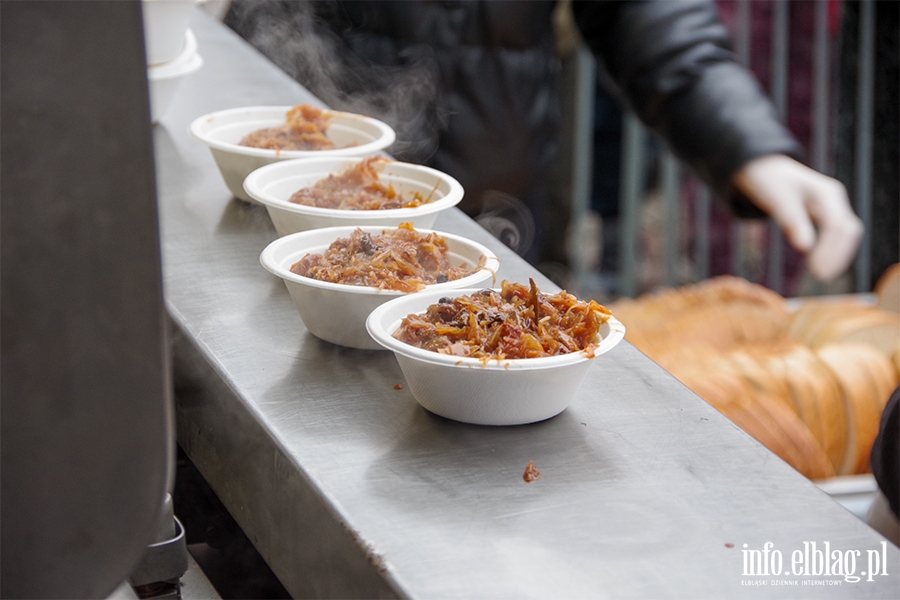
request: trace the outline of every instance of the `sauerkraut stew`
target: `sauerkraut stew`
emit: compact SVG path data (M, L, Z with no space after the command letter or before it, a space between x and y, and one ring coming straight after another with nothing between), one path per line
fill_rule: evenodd
M421 314L411 314L404 318L393 337L412 346L448 355L477 358L485 361L494 360L536 358L583 352L592 359L599 344L599 330L611 315L610 311L593 300L583 301L564 291L554 294L541 293L532 279L529 286L503 281L499 292L488 289L455 298L442 298Z
M369 157L337 174L331 174L308 187L298 190L289 199L292 203L323 208L347 210L384 210L402 208L413 208L431 201L434 195L434 188L426 198L417 192L405 195L398 193L391 183L384 184L379 177L379 173L390 160L381 157Z
M462 279L485 267L486 257L482 256L478 264L452 264L446 240L439 233L431 232L424 235L413 228L412 223L401 223L397 229L384 229L380 235L368 233L358 228L347 238L338 238L321 254L308 254L289 269L297 275L327 282L407 292L416 292L427 285Z
M238 145L279 151L316 150L327 150L334 149L335 145L326 135L330 115L321 109L308 105L297 105L287 112L285 122L274 127L258 129L248 134L240 141Z

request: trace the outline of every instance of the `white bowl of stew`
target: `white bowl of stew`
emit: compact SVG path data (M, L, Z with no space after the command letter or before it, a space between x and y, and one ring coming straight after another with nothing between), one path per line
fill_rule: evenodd
M389 147L396 139L394 130L387 124L374 118L352 113L322 109L329 119L325 135L335 147L327 149L289 150L253 147L240 144L252 132L283 125L290 110L297 107L283 106L255 106L222 110L204 115L194 120L189 127L189 132L195 139L209 147L218 168L230 192L238 199L253 203L253 199L244 189L243 184L247 176L255 170L269 164L298 158L364 156L376 154Z
M443 417L462 422L483 425L520 425L544 420L559 414L569 406L588 371L599 356L613 349L624 337L625 327L611 315L602 323L590 349L536 358L520 358L486 359L440 353L412 345L394 337L404 318L411 314L424 314L429 307L458 297L501 290L461 289L446 291L430 291L395 299L374 309L367 319L367 330L374 340L394 353L413 397L426 409Z
M339 175L359 165L366 158L333 158L318 157L283 162L262 167L249 175L244 183L245 190L250 197L266 207L277 233L281 235L318 228L353 225L396 226L403 222L413 222L417 228L432 228L439 213L456 205L462 200L464 193L462 185L452 177L431 167L384 159L377 177L381 183L391 187L398 196L405 198L419 197L424 201L415 207L379 209L355 209L333 208L300 204L291 201L292 196L301 190L313 188L320 182Z
M293 272L290 268L309 254L323 254L337 239L348 239L358 229L373 236L395 229L377 226L351 227L317 229L288 235L277 239L267 246L260 255L260 262L264 268L284 281L291 298L307 330L322 340L342 346L370 350L382 350L381 345L371 338L366 329L366 319L371 311L385 302L406 295L414 295L432 290L445 294L456 288L476 286L483 282L491 286L500 260L490 249L478 243L450 233L416 229L423 237L434 233L446 242L448 260L454 266L466 265L473 273L458 279L427 284L415 292L383 289L373 286L345 284L316 279Z

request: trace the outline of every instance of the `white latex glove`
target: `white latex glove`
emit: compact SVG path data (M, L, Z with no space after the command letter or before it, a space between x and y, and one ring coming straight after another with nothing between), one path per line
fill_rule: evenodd
M768 155L749 162L734 176L733 184L778 224L790 244L799 251L805 253L807 267L814 276L824 281L833 279L845 271L853 260L863 234L863 224L852 210L845 187L837 180L820 173L785 155Z

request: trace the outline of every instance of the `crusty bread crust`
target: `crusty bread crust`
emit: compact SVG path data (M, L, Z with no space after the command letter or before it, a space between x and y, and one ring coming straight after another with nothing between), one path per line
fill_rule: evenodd
M885 401L900 381L900 316L852 297L805 299L791 312L785 299L764 287L728 276L610 304L609 309L626 325L627 339L731 420L803 474L813 479L868 472L869 456Z
M874 286L873 291L876 296L877 304L881 309L897 313L900 313L900 263L895 263L889 267L885 271L879 278Z

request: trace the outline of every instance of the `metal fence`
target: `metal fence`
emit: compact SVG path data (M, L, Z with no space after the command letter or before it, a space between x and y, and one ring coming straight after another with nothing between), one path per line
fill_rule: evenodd
M657 286L672 286L714 275L711 264L714 227L714 207L709 190L662 147L655 160L656 182L652 189L658 200L662 230L657 232L662 249L657 257L642 256L640 213L645 209L648 193L647 175L651 159L646 150L650 134L632 114L625 115L622 136L622 166L620 179L617 295L634 296L646 290L647 284L639 280L640 265L648 260L659 260ZM871 281L872 166L875 45L875 2L866 0L859 3L858 48L844 48L834 26L836 0L821 0L807 4L812 11L811 53L806 74L811 92L804 117L809 124L806 145L808 165L835 177L835 148L839 52L853 51L857 57L856 111L852 187L847 186L854 208L866 227L866 233L850 275L837 291L870 292ZM797 271L798 257L787 245L779 229L772 222L760 237L759 226L737 219L730 219L728 235L729 272L755 280L781 293L796 292L787 285L786 263ZM765 87L780 117L787 119L792 58L789 52L792 30L790 0L768 0L768 83ZM730 11L728 15L738 60L749 68L755 57L751 37L755 23L751 21L751 10L760 0L725 0L719 4ZM576 72L575 122L591 122L595 67L589 52L582 47L573 59ZM581 222L590 206L590 170L573 164L573 223ZM591 270L582 257L572 255L573 287L583 289ZM576 133L573 143L581 163L590 164L590 142L588 133ZM761 254L764 264L754 272L748 272L748 253ZM813 283L804 289L805 294L836 290ZM692 267L687 275L678 267L686 262ZM586 132L591 128L576 126L575 131Z

